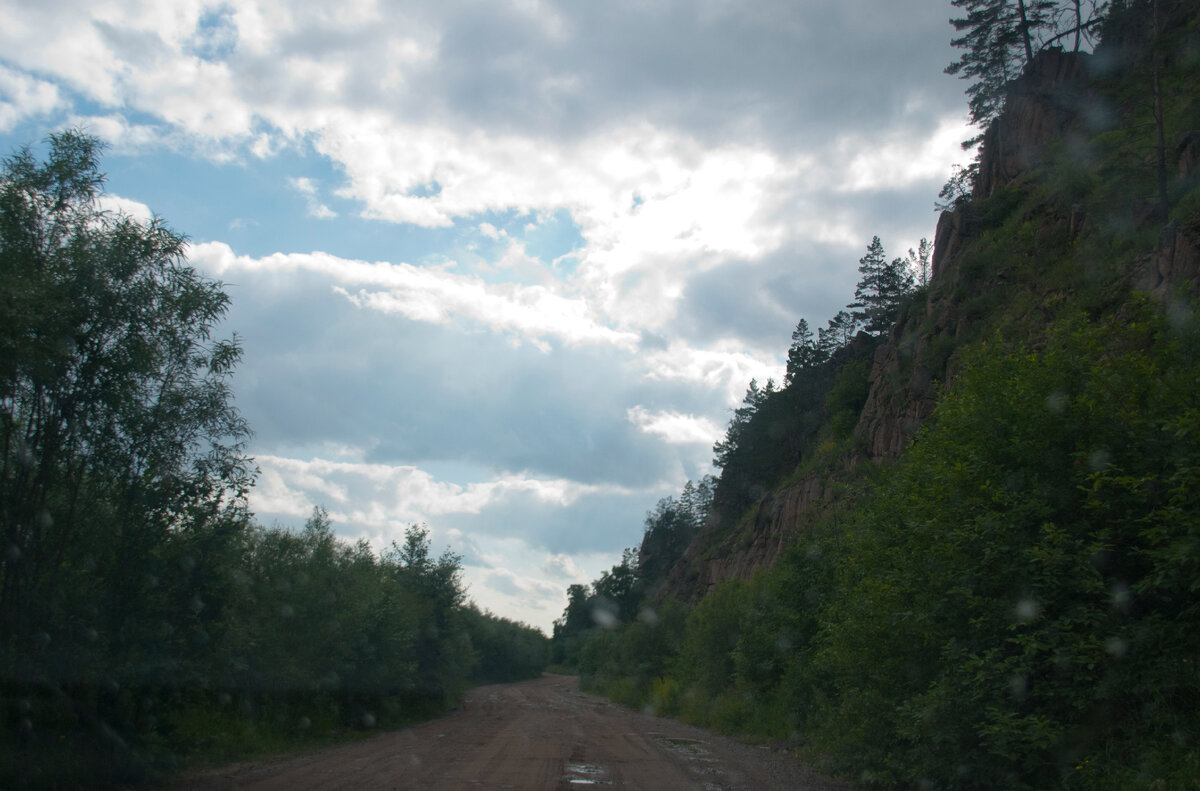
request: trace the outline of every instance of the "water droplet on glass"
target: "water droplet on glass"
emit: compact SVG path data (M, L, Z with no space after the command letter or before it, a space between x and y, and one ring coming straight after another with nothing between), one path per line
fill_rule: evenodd
M1059 391L1055 391L1047 396L1045 400L1046 409L1055 414L1061 414L1066 411L1067 403L1067 398L1066 394Z
M1040 606L1034 599L1027 597L1020 600L1017 604L1015 609L1015 613L1017 620L1023 623L1027 623L1035 619L1038 615L1040 611Z

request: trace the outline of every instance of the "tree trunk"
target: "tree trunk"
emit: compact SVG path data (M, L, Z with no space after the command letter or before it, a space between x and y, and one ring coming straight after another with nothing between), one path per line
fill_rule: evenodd
M1025 54L1025 63L1028 64L1032 62L1033 56L1029 25L1026 9L1025 0L1018 0L1018 8L1020 19L1020 32Z
M1161 79L1162 63L1158 39L1161 34L1159 8L1159 0L1153 0L1153 30L1154 38L1152 60L1152 76L1155 126L1156 130L1156 158L1158 195L1156 213L1159 221L1165 224L1169 219L1169 207L1167 189L1167 176L1164 119Z

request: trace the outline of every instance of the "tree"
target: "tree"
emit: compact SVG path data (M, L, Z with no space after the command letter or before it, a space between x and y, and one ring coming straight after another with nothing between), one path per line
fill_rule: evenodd
M916 250L909 248L906 264L907 270L914 278L919 286L923 288L928 285L928 281L931 274L930 269L930 264L933 245L926 238L922 238Z
M887 331L895 320L896 314L904 300L913 291L913 279L903 260L898 258L888 261L879 237L875 235L869 245L865 256L860 259L859 271L862 276L855 289L855 302L848 306L855 311L851 315L855 323L861 322L868 333L879 334ZM847 337L842 345L849 341Z
M953 6L964 11L966 16L951 19L950 24L963 35L951 41L952 45L964 50L962 56L945 69L945 73L976 81L967 89L971 121L984 126L1003 110L1007 85L1033 60L1035 52L1068 36L1074 36L1074 47L1077 52L1083 44L1091 41L1089 33L1100 21L1108 4L1099 0L1008 0L951 0ZM979 136L964 142L964 148L979 142Z
M1045 0L951 0L953 6L966 12L966 16L949 20L953 27L964 35L951 40L952 45L966 51L945 69L945 73L976 81L967 89L971 121L984 126L1002 110L1007 86L1033 58L1035 38L1041 29L1050 26L1053 3ZM978 142L976 137L963 145L968 146Z
M7 678L75 678L105 671L120 682L136 670L135 656L156 656L156 663L192 661L197 652L182 639L217 616L221 592L214 560L246 524L245 498L255 470L242 451L250 430L232 404L228 380L242 353L236 339L213 340L213 333L230 303L219 284L202 277L184 261L184 238L156 219L146 224L99 209L101 143L77 131L50 135L46 162L38 162L28 146L4 161L0 179L0 488L0 537L7 555L0 567L0 671ZM168 637L157 627L165 617L185 626Z
M824 362L827 357L814 339L813 334L806 320L801 318L792 334L792 344L788 352L787 371L785 379L785 386L790 385L801 372L814 367Z
M725 439L714 444L714 466L724 468L728 462L744 444L743 440L746 434L746 429L752 418L766 398L767 392L759 387L756 379L752 379L745 395L741 406L736 409L728 427Z
M951 175L947 181L940 190L933 209L938 212L952 211L969 200L979 168L979 163L977 159L967 166L953 165Z

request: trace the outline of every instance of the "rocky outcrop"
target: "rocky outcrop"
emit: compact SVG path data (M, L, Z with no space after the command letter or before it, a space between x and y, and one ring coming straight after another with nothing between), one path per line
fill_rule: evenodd
M1083 204L1021 207L1023 259L1009 261L991 250L986 256L967 254L977 236L1013 207L999 192L1010 186L1032 185L1051 155L1078 153L1083 163L1091 152L1086 141L1118 122L1118 112L1105 105L1099 94L1113 95L1108 81L1131 61L1143 37L1129 33L1129 42L1092 55L1051 50L1040 53L1010 92L1005 110L984 135L973 193L938 218L931 276L924 300L899 318L886 340L873 351L869 392L855 429L856 445L822 472L763 495L735 525L726 522L697 535L670 571L666 590L695 603L719 583L732 578L749 579L759 570L774 565L791 538L837 507L843 473L859 464L897 459L934 411L939 389L951 381L955 370L955 349L980 337L998 305L1020 295L1018 320L1037 327L1041 312L1051 321L1050 306L1069 299L1069 285L1038 282L1030 263L1061 252L1068 255L1105 220L1089 218ZM1165 226L1154 251L1136 262L1130 285L1157 295L1171 307L1179 290L1192 298L1200 298L1200 217ZM1179 189L1193 189L1200 181L1200 130L1182 136L1175 148ZM1142 228L1152 219L1152 204L1131 194L1132 213L1127 227ZM1189 0L1190 14L1200 13L1200 0ZM1130 16L1135 34L1143 23Z
M972 195L976 199L989 197L997 190L1022 178L1043 164L1050 146L1095 117L1096 100L1090 91L1087 64L1090 55L1051 49L1040 52L1023 75L1011 87L1003 114L986 130L981 147L979 170Z
M756 504L752 518L736 533L719 537L703 534L689 546L680 562L672 570L665 588L693 604L701 599L717 584L728 579L750 579L759 570L773 566L791 537L806 524L811 516L828 508L835 496L827 476L811 475L798 482L768 494Z
M1177 147L1178 165L1178 179L1186 184L1194 182L1200 178L1200 131L1191 131L1183 136Z
M890 460L899 456L925 420L931 415L936 402L936 391L932 375L917 359L918 353L930 345L930 339L903 332L903 318L893 327L888 343L881 345L876 351L870 376L871 388L856 428L856 433L865 438L865 453L873 461Z
M1155 251L1139 261L1135 286L1163 299L1171 298L1178 289L1193 298L1200 297L1200 226L1181 227L1178 223L1171 223L1162 229Z

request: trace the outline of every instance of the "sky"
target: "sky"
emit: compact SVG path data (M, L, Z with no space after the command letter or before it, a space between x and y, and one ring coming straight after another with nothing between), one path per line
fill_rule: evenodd
M459 553L470 598L495 614L549 630L565 606L567 585L592 581L640 541L647 511L712 470L712 450L752 379L781 381L791 332L801 317L820 327L852 299L859 260L874 234L895 257L935 231L934 202L968 136L964 83L942 73L953 57L950 0L654 0L590 2L323 1L0 0L0 149L5 154L63 128L79 127L105 141L106 206L143 219L156 215L189 238L190 265L222 283L233 301L220 332L240 338L245 354L233 382L237 406L255 431L249 450L261 472L249 502L260 524L298 527L318 505L327 509L339 535L384 549L414 523L428 525L434 550Z

